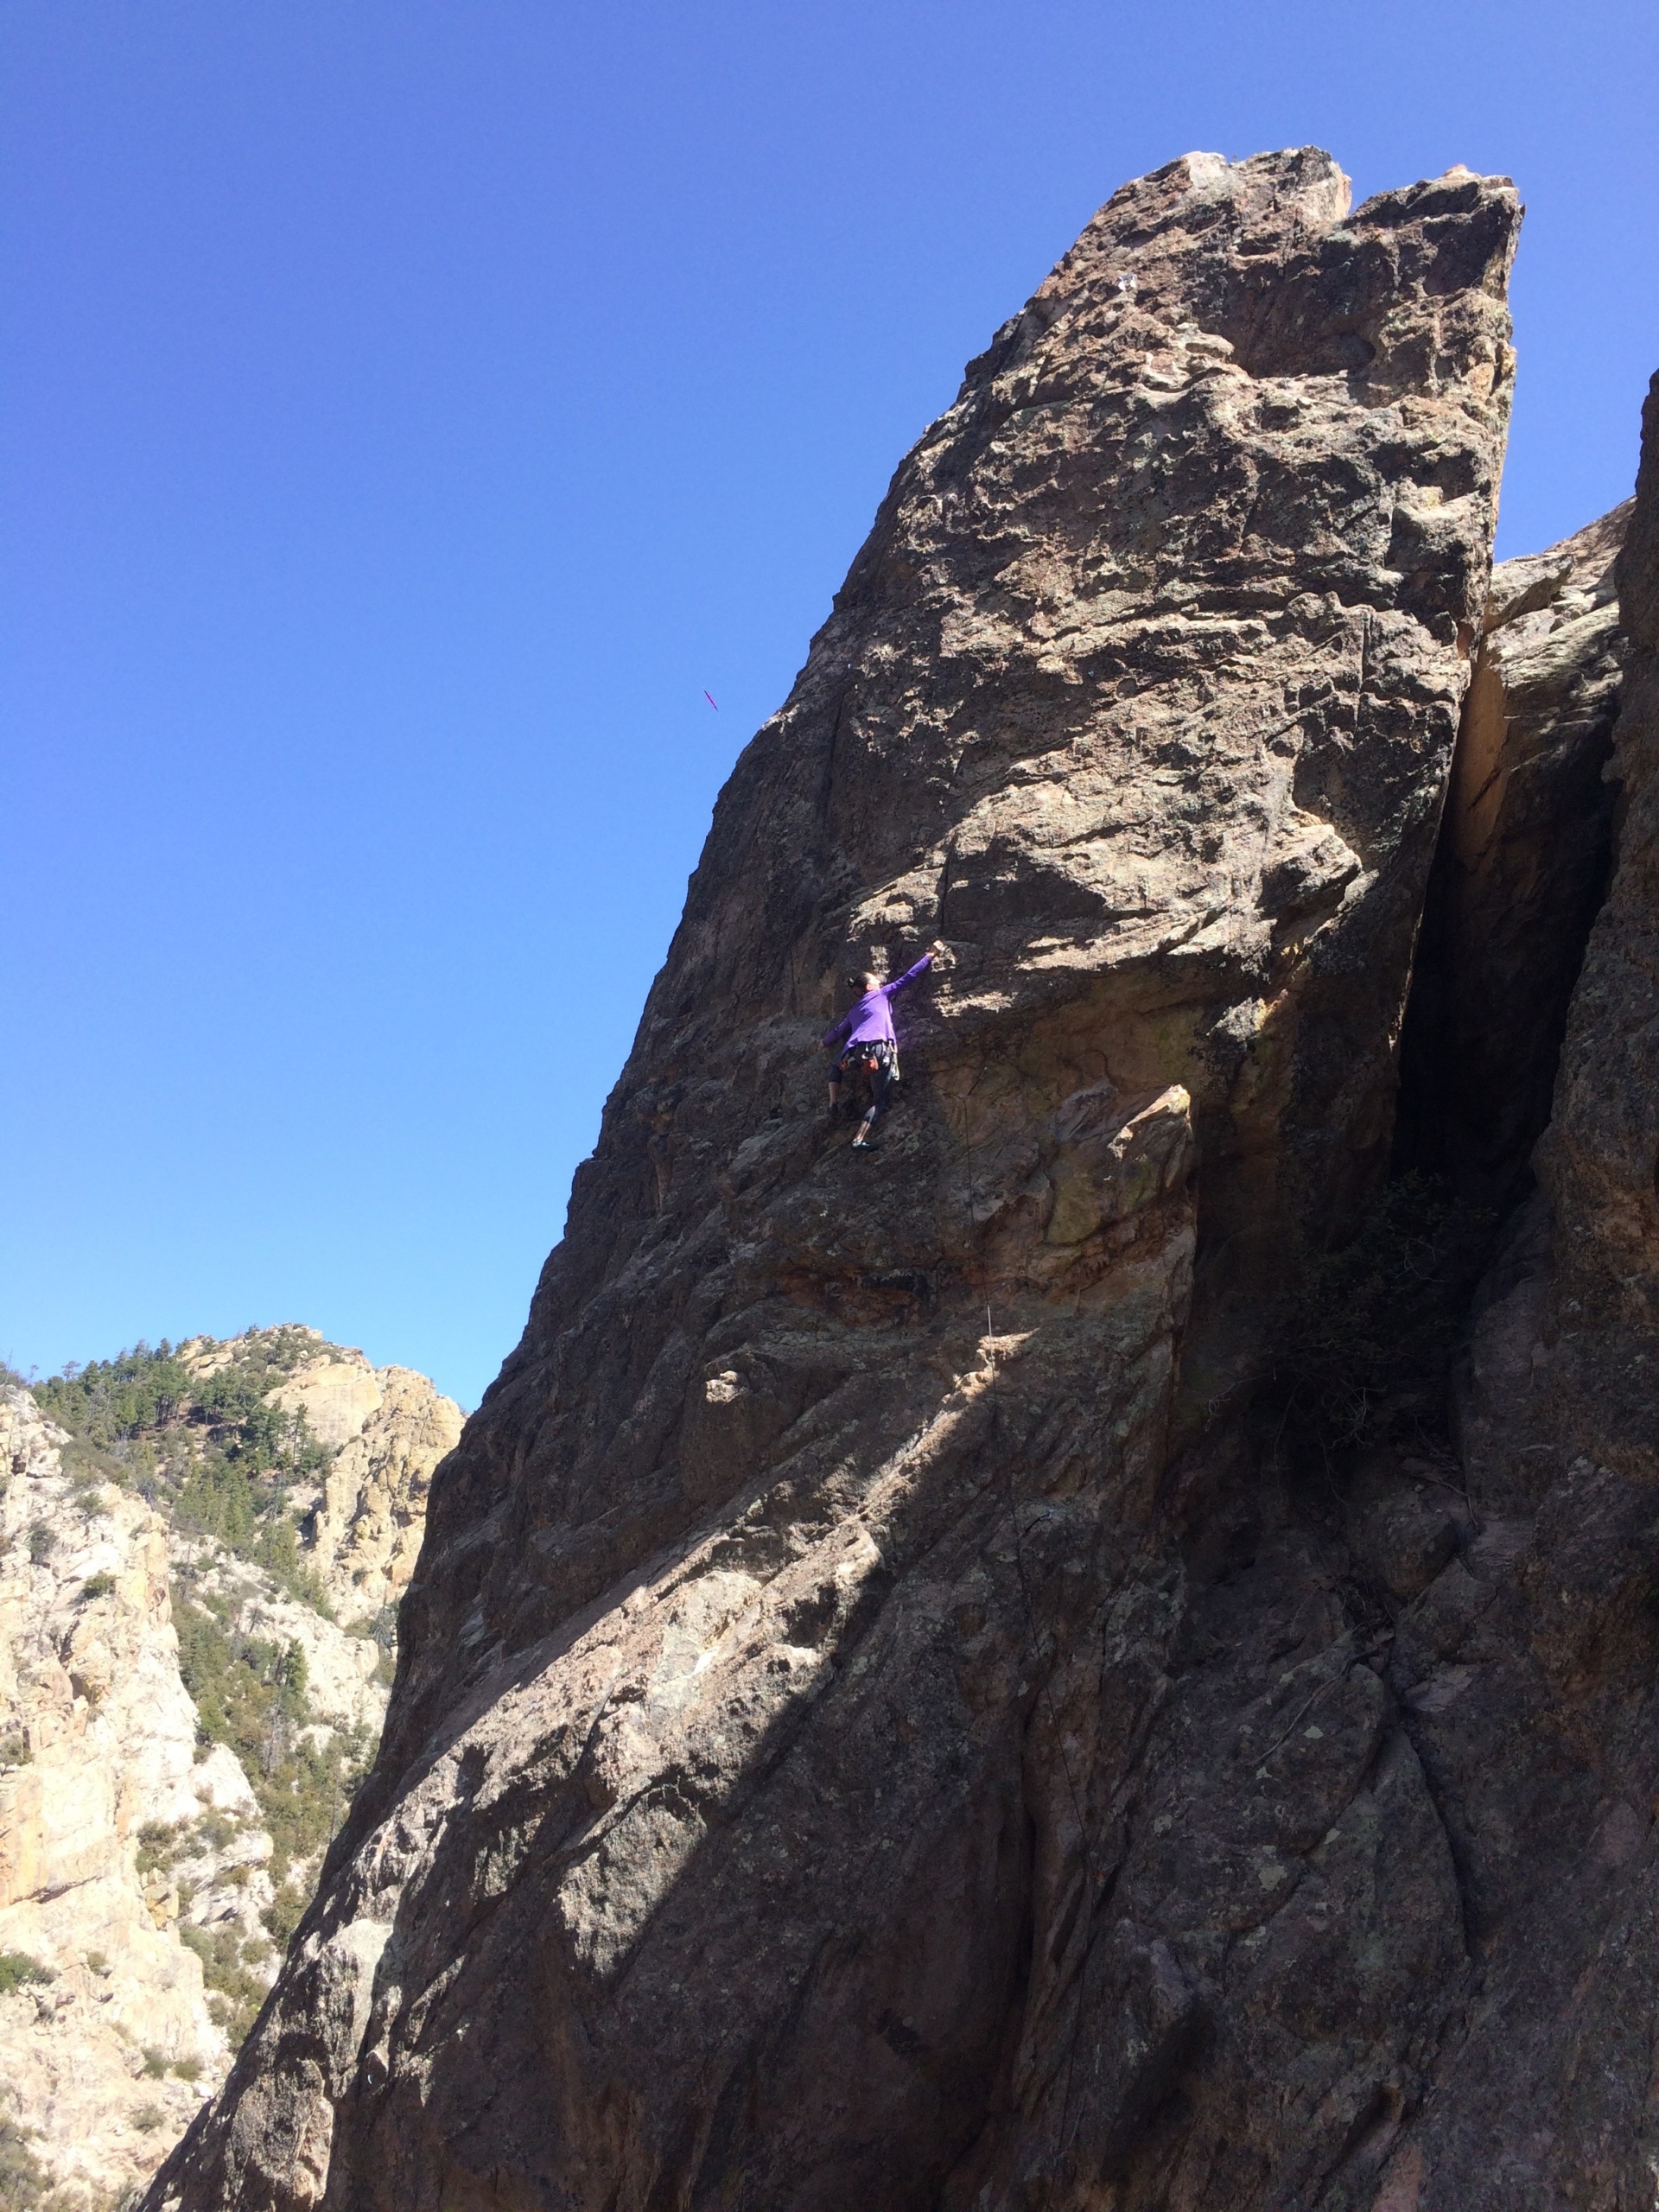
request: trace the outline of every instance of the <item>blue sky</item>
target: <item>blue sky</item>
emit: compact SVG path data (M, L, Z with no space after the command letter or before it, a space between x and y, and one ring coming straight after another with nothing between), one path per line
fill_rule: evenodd
M1186 150L1326 144L1367 194L1464 163L1516 176L1529 208L1514 293L1522 368L1499 550L1536 550L1630 490L1640 400L1659 359L1659 10L1635 4L1224 4L1210 0L560 5L550 0L8 0L0 20L0 968L4 985L0 1357L44 1370L134 1341L297 1318L475 1401L510 1345L677 916L717 788L748 734L783 697L900 454L954 394L962 369L1118 184Z

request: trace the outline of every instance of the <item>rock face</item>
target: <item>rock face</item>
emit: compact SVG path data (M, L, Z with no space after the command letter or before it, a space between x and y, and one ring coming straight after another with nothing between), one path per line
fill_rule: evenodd
M840 2209L1370 2206L1460 2016L1474 1963L1456 1844L1388 1672L1394 1613L1441 1583L1467 1534L1426 1474L1391 1463L1356 1482L1346 1522L1312 1510L1243 1410L1294 1252L1356 1216L1388 1161L1398 1029L1459 717L1482 621L1510 373L1503 292L1518 212L1510 186L1459 171L1348 211L1344 178L1306 149L1236 164L1194 155L1122 190L968 375L958 400L906 461L789 702L741 757L522 1343L435 1480L383 1750L232 2080L156 2181L151 2208ZM906 999L905 1096L867 1159L824 1123L816 1045L849 966L898 970L935 939L941 957ZM1405 2164L1389 2212L1417 2206Z
M281 1376L263 1395L264 1404L303 1419L306 1439L321 1448L327 1461L321 1481L309 1490L299 1485L283 1507L300 1522L304 1560L334 1613L347 1624L370 1621L396 1603L410 1578L421 1543L431 1472L459 1440L463 1419L459 1406L416 1370L393 1365L376 1370L360 1351L329 1344L313 1328L289 1323L222 1341L200 1337L180 1347L178 1360L199 1389L257 1366L263 1379Z
M349 1796L349 1774L377 1740L387 1701L380 1611L413 1562L430 1468L460 1432L459 1409L410 1370L385 1368L290 1327L131 1357L99 1370L90 1401L69 1375L41 1388L75 1398L91 1415L73 1436L43 1415L28 1390L0 1389L0 2120L19 2129L59 2212L111 2207L146 2180L228 2067L234 2043L276 1971L272 1930L285 1935L309 1896L327 1837ZM255 1434L235 1425L270 1401L308 1416L302 1436L322 1482L279 1489L267 1519L289 1538L266 1568L248 1531L202 1525L213 1493L203 1466L239 1473ZM296 1503L339 1603L322 1606L290 1534ZM281 1674L289 1693L251 1721L249 1702ZM245 1457L202 1459L202 1440L218 1433Z
M330 1347L325 1355L297 1370L271 1396L288 1411L304 1410L313 1436L336 1452L306 1528L306 1556L341 1620L367 1619L400 1598L418 1557L432 1471L461 1438L461 1408L420 1373L397 1366L375 1370L361 1352Z
M1656 1075L1659 1073L1659 935L1655 925L1659 889L1659 388L1644 409L1643 466L1618 580L1632 664L1616 734L1612 772L1619 785L1614 875L1606 901L1595 923L1569 1019L1552 1122L1540 1152L1539 1170L1557 1227L1564 1314L1583 1319L1574 1339L1591 1339L1597 1366L1574 1399L1574 1417L1590 1422L1589 1435L1618 1440L1622 1458L1651 1475L1656 1434L1650 1368L1659 1323L1659 1196L1655 1173Z
M1465 712L1437 864L1432 877L1404 1044L1399 1145L1416 1166L1454 1173L1467 1190L1495 1204L1511 1198L1548 1117L1568 1001L1588 931L1605 894L1611 858L1614 787L1603 778L1611 753L1624 650L1613 569L1631 511L1628 501L1559 546L1497 567Z
M1627 524L1617 576L1626 674L1607 772L1613 787L1611 880L1586 943L1541 942L1537 967L1547 980L1584 957L1567 1013L1549 1123L1533 1156L1537 1188L1516 1211L1480 1298L1460 1392L1461 1479L1478 1535L1398 1618L1391 1671L1446 1825L1465 1902L1471 1961L1456 2030L1440 2055L1434 2098L1397 2142L1382 2203L1487 2212L1562 2204L1622 2207L1649 2190L1659 2141L1649 2089L1654 1985L1659 1971L1653 1815L1659 1624L1652 1598L1659 1507L1654 1376L1659 1370L1659 1205L1654 1192L1659 1135L1655 848L1659 829L1659 402L1650 395L1636 503L1554 553L1567 555ZM1547 764L1596 745L1581 706L1605 696L1607 642L1580 613L1575 652L1557 662L1560 725L1522 734L1524 753ZM1562 843L1590 849L1607 817L1601 795L1573 775L1556 825Z
M158 2155L229 2065L229 2048L206 2009L201 1962L176 1936L181 1900L176 1881L139 1872L137 1843L146 1823L194 1821L206 1808L238 1817L254 1810L247 1781L228 1752L198 1761L195 1711L182 1685L168 1603L166 1525L142 1501L105 1488L76 1491L60 1463L64 1433L41 1420L26 1391L0 1387L0 1466L7 1469L0 1582L0 1952L33 1961L41 1974L0 1996L3 2089L16 2119L42 2139L54 2179L110 2202L153 2171Z

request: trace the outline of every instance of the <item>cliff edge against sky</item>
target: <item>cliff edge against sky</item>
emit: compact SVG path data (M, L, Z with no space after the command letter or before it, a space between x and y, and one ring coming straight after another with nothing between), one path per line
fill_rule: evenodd
M1546 620L1481 645L1511 369L1504 291L1520 210L1509 183L1459 171L1350 209L1335 164L1308 149L1237 163L1195 154L1116 194L905 461L789 701L741 758L521 1344L435 1481L384 1743L257 2029L147 2200L151 2209L585 2212L1320 2207L1406 2212L1559 2204L1593 2170L1605 2204L1641 2178L1647 2076L1631 2049L1591 2091L1579 2024L1630 2001L1611 1929L1650 1847L1640 1720L1657 1619L1637 1587L1652 1468L1573 1422L1623 1420L1548 1315L1651 1255L1641 1046L1608 1104L1580 1075L1640 933L1641 802L1599 804L1611 709L1607 537L1524 585ZM1487 1212L1522 1198L1562 1020L1569 1036L1541 1185L1480 1298L1483 1316L1516 1295L1567 1350L1547 1424L1505 1443L1482 1395L1513 1341L1486 1319L1458 1386L1464 1444L1364 1408L1336 1433L1282 1396L1288 1295L1422 1185L1407 1151L1452 1143L1434 1040L1484 957L1497 1077L1520 1052L1533 1103L1480 1139ZM823 1122L817 1039L849 965L895 973L936 938L946 954L907 1002L906 1099L867 1160ZM1476 659L1538 709L1481 724L1515 804L1447 783ZM1537 887L1534 951L1485 952L1497 865ZM1551 889L1552 790L1587 857ZM1426 1059L1395 1121L1408 994ZM1618 869L1568 1019L1566 1001L1618 837ZM1582 705L1571 760L1548 738L1554 697ZM1584 615L1552 676L1526 652ZM1555 1012L1516 1016L1540 960ZM1617 756L1636 775L1647 724L1620 725ZM1630 526L1641 591L1655 486ZM1581 1892L1545 1917L1564 1866Z

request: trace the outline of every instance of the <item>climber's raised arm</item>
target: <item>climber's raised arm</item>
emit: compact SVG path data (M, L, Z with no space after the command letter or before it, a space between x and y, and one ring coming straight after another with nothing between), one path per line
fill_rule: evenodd
M881 996L890 999L933 965L934 953L930 950L901 976L880 987Z

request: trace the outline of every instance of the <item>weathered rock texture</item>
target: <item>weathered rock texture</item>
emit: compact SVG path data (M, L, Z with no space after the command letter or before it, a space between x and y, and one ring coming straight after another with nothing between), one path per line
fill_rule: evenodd
M1465 2002L1471 1941L1449 1833L1385 1672L1390 1593L1248 1448L1240 1406L1295 1243L1349 1217L1387 1161L1398 1023L1486 581L1510 372L1503 291L1518 211L1510 186L1458 171L1359 209L1328 157L1307 149L1238 163L1194 155L1121 191L984 357L901 470L789 702L740 760L523 1342L435 1481L384 1749L232 2083L157 2181L151 2206L568 2209L1363 2206ZM897 968L933 938L947 949L906 1004L906 1097L868 1160L824 1126L814 1045L849 963ZM1457 1533L1430 1487L1398 1471L1356 1537L1407 1592L1442 1569Z
M1641 480L1617 570L1626 673L1608 771L1614 790L1611 882L1586 944L1541 944L1539 968L1549 984L1585 954L1567 1014L1549 1124L1533 1156L1538 1188L1518 1210L1482 1295L1460 1393L1461 1476L1479 1535L1398 1618L1390 1670L1452 1839L1471 1947L1466 1993L1436 2064L1434 2097L1399 2139L1382 2202L1431 2212L1645 2203L1659 2154L1651 2077L1659 1926L1655 1920L1659 1659L1659 1455L1655 1419L1659 1301L1659 966L1655 951L1659 815L1659 404L1649 397ZM1561 658L1559 732L1521 732L1521 759L1567 764L1576 746L1597 744L1579 708L1606 683L1606 640L1580 615L1576 671ZM1606 817L1600 796L1573 774L1563 790L1559 835L1589 851Z
M1453 1174L1468 1194L1499 1205L1512 1197L1548 1116L1567 1005L1588 932L1605 892L1611 844L1614 787L1606 779L1624 650L1613 569L1630 512L1629 501L1560 545L1497 567L1465 710L1436 867L1433 873L1405 1039L1398 1149L1414 1166Z
M39 1978L0 1977L0 2108L27 2132L34 2157L64 2208L111 2206L147 2179L229 2066L236 2006L271 1980L276 1961L266 1917L287 1929L313 1889L321 1853L296 1851L283 1868L254 1783L271 1773L206 1737L181 1668L178 1630L206 1610L257 1669L275 1653L302 1661L304 1705L289 1724L314 1751L365 1758L378 1735L386 1702L382 1644L359 1625L379 1612L414 1563L430 1470L460 1433L459 1409L410 1370L382 1369L299 1329L187 1346L181 1364L203 1382L229 1369L239 1373L292 1338L318 1344L272 1395L307 1412L312 1433L334 1451L320 1485L298 1498L334 1609L317 1610L302 1578L288 1586L197 1527L168 1518L204 1408L181 1402L136 1459L131 1436L100 1449L44 1419L27 1390L0 1387L0 1953L33 1963ZM219 1962L207 1989L195 1943ZM121 1486L143 1475L149 1499Z
M228 2064L229 2050L205 2006L201 1962L176 1937L181 1900L176 1880L139 1872L136 1844L145 1823L192 1821L207 1808L239 1817L254 1808L246 1778L227 1751L198 1759L195 1711L181 1683L168 1599L166 1525L140 1500L105 1488L76 1491L60 1464L64 1433L41 1420L26 1391L0 1387L0 1469L6 1472L0 1558L0 1950L35 1961L44 1976L0 1996L0 2087L17 2121L35 2133L52 2178L104 2202L142 2181Z
M203 1384L223 1370L235 1369L267 1344L315 1341L316 1354L302 1357L267 1394L267 1402L305 1418L309 1436L332 1455L321 1483L289 1501L301 1522L305 1559L334 1611L346 1623L368 1620L400 1599L418 1556L432 1471L459 1440L463 1419L459 1406L417 1371L393 1365L377 1370L360 1351L328 1344L311 1327L289 1324L222 1341L197 1338L180 1348L180 1361Z
M462 1421L460 1408L417 1371L394 1366L375 1370L361 1352L330 1347L323 1357L298 1369L271 1396L289 1411L304 1410L312 1434L336 1452L305 1526L306 1556L337 1613L346 1622L370 1618L400 1598L418 1558L432 1471L459 1440Z

